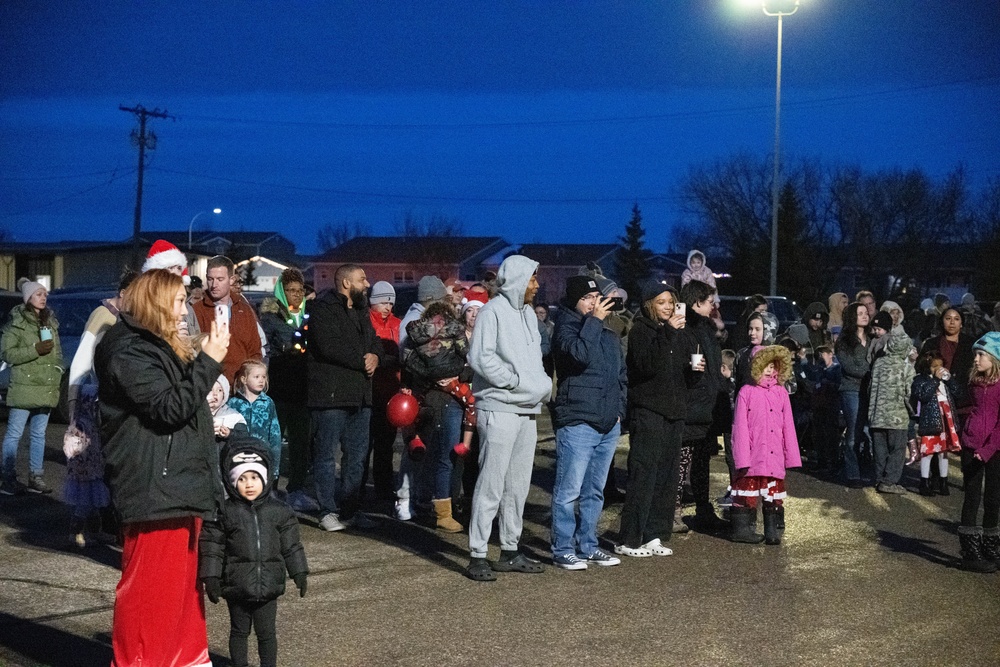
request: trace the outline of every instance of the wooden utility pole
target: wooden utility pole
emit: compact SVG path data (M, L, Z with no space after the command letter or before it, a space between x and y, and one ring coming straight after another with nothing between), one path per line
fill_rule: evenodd
M148 118L174 118L169 116L166 110L161 111L158 109L148 110L141 105L137 105L131 108L120 105L119 110L131 113L139 119L139 128L132 131L130 136L133 144L137 145L139 152L136 201L134 213L134 225L132 241L134 259L138 261L137 266L141 265L140 243L142 202L145 150L156 150L156 135L151 130L147 132L146 126Z

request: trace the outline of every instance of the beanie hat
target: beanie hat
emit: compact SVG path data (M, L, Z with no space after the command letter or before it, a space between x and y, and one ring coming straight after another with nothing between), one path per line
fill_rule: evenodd
M810 345L809 331L807 326L801 323L797 323L789 326L786 332L788 337L801 347L809 347Z
M980 350L990 355L995 359L1000 360L1000 332L987 332L973 344L973 350Z
M43 284L33 281L26 281L20 284L20 288L24 304L27 304L29 300L37 291L46 289Z
M231 391L231 386L229 381L224 374L220 374L216 381L216 383L222 387L224 395L222 401L222 405L226 405L230 397Z
M476 307L480 308L484 306L486 302L475 299L464 298L461 310L461 315L464 315L469 308Z
M966 293L962 296L961 303L962 306L974 306L976 302L975 296L971 293Z
M174 266L182 267L182 279L185 285L190 285L190 277L188 272L186 256L173 243L160 239L153 243L141 270L142 273L154 269L168 269Z
M600 292L597 281L593 277L580 275L567 277L566 284L566 289L565 302L567 307L571 308L575 307L580 298L592 292Z
M240 476L247 471L253 471L257 473L265 485L268 481L268 477L266 463L265 459L258 454L252 451L241 450L235 453L231 458L232 465L229 476L231 484L235 487Z
M609 296L613 296L615 291L617 290L617 286L614 281L602 276L594 277L602 296L608 297Z
M893 321L891 315L885 311L879 311L872 320L872 325L880 328L888 332L892 330L893 326Z
M439 277L432 275L427 275L422 277L418 283L417 297L418 302L431 301L443 299L447 296L447 291L445 286Z
M395 290L391 284L385 281L378 281L372 286L369 300L369 304L373 305L387 303L394 305L396 300Z

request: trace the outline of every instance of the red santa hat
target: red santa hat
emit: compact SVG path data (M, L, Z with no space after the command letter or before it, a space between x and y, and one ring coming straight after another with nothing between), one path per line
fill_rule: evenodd
M175 266L182 267L181 277L185 286L190 285L190 278L187 267L188 263L185 255L173 244L160 238L152 245L141 270L143 273L153 269L168 269Z

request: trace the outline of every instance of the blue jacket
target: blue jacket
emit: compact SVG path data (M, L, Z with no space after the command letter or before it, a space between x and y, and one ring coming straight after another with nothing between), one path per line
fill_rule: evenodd
M244 418L247 423L250 435L266 442L274 449L280 448L281 442L281 429L273 400L265 393L259 394L257 399L252 403L240 392L236 392L228 401L228 406L238 411Z
M610 431L619 419L625 419L627 384L627 372L618 334L604 327L602 321L592 316L584 316L563 306L558 317L554 335L553 354L558 382L555 403L554 428L583 424L587 424L602 434Z

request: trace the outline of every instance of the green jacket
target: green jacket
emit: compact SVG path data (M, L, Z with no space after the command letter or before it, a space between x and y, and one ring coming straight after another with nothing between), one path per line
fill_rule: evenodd
M877 341L873 348L877 354L873 365L869 409L869 424L873 428L905 430L909 423L909 412L907 407L911 385L915 375L914 368L907 359L913 342L901 327L897 327L885 335L885 341Z
M48 355L39 356L34 345L41 340L37 316L27 305L20 305L11 310L11 320L4 329L0 341L0 355L11 367L11 377L6 402L9 407L26 409L41 408L53 408L58 405L61 379L63 371L62 353L58 330L58 322L54 315L50 315L48 325L53 334L54 348Z

